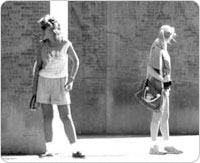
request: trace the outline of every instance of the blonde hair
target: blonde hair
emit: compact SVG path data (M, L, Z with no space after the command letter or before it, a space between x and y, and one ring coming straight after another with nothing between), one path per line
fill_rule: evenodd
M48 14L44 16L37 21L38 25L39 23L41 27L41 29L45 30L47 27L50 27L55 35L60 35L61 33L61 29L60 24L54 17L49 15L50 14Z
M171 42L171 40L172 40L176 42L175 37L176 37L175 28L169 25L163 25L162 27L161 25L159 32L158 37L159 35L159 39L164 45L165 47L166 45L167 44Z

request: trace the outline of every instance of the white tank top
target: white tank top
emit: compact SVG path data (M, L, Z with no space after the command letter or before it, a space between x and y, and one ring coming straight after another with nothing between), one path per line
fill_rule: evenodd
M151 48L150 52L149 63L147 64L153 68L158 69L161 75L163 76L163 73L164 69L162 68L165 68L166 76L169 81L171 80L171 60L167 50L166 49L162 49L159 45L157 41L154 41L154 42Z
M68 56L67 51L72 42L69 41L64 41L60 46L52 47L48 46L48 43L45 43L42 49L42 53L41 56L43 63L42 69L40 70L39 75L43 77L50 78L59 78L68 77Z

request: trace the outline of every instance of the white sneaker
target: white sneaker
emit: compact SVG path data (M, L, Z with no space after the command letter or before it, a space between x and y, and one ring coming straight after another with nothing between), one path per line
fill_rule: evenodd
M53 155L54 154L48 151L44 152L46 153L40 154L39 155L40 158L47 157L52 157Z
M163 149L167 151L167 154L182 154L184 152L180 150L179 150L174 147L170 146L171 147L166 147Z
M159 147L156 145L155 144L153 148L150 148L150 150L149 154L154 155L165 155L167 153L165 152L159 151Z

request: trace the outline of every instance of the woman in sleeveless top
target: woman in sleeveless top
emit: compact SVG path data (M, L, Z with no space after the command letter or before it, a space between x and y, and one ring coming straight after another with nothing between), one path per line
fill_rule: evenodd
M169 145L169 98L171 82L171 60L169 54L167 50L167 46L172 40L176 41L174 39L176 35L174 27L172 27L168 25L164 25L160 28L159 32L158 37L153 43L150 52L149 60L147 68L147 74L148 78L154 78L159 81L160 81L162 89L163 89L163 103L161 109L161 111L157 113L153 112L152 114L152 118L150 127L150 131L152 143L153 143L151 148L150 149L150 154L156 154L160 155L168 153L175 154L179 154L183 152L179 150L178 150L174 147ZM158 140L158 133L159 129L160 129L163 139L161 147L164 149L159 150Z
M61 121L63 122L64 128L65 133L70 143L74 145L71 147L75 146L77 139L75 128L72 118L70 105L71 103L70 96L70 92L73 87L73 83L77 73L79 66L79 59L70 41L64 39L61 33L60 25L57 20L49 15L45 15L47 16L42 17L38 22L41 27L43 34L43 39L41 42L40 53L38 54L35 69L33 87L33 94L36 95L36 102L40 104L42 109L44 126L44 131L46 143L47 151L43 156L51 156L52 154L49 150L50 145L52 141L52 130L53 108L53 104L57 105ZM83 157L85 156L78 151L73 151L72 157ZM72 60L72 69L68 75L68 58Z

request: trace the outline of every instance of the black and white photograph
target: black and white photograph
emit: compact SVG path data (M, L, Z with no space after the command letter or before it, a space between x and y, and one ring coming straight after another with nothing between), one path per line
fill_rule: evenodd
M31 0L26 1L14 0L1 2L1 134L1 161L9 163L20 162L125 162L189 162L193 163L199 161L200 150L199 123L199 5L197 1L138 1L132 0L128 1L90 0L92 1L45 0L39 1Z

